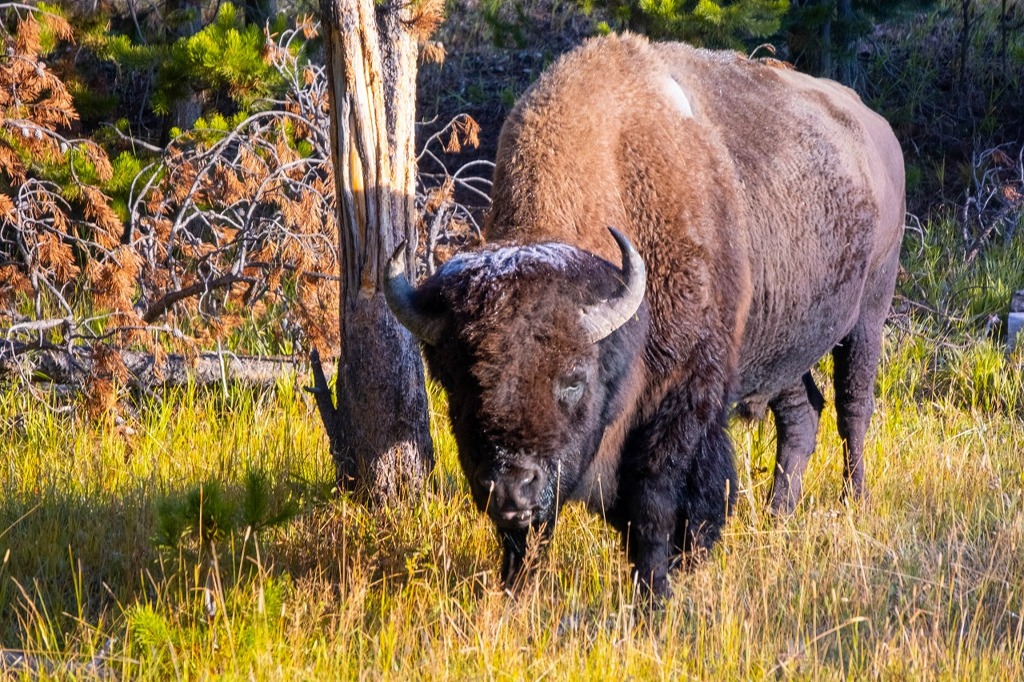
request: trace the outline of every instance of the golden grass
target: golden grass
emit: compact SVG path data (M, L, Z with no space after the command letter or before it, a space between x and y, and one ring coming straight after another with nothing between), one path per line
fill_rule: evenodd
M333 473L313 401L286 381L272 393L179 391L144 405L124 426L54 412L60 400L37 401L13 385L0 388L0 561L0 646L32 652L47 665L73 665L74 676L107 675L136 679L671 679L1024 679L1024 491L1022 353L1009 360L990 341L964 338L951 350L935 345L918 326L889 332L867 455L869 502L848 507L840 502L841 464L832 408L825 409L817 455L806 472L806 499L792 518L772 520L763 507L775 443L771 422L733 427L743 490L722 541L703 566L674 578L674 595L663 611L648 616L633 607L629 571L616 537L600 519L569 506L547 552L537 556L537 578L514 600L497 586L498 547L489 524L472 509L443 419L434 424L440 462L424 495L399 507L370 511L330 490ZM86 665L98 654L105 655L98 669ZM830 396L826 362L820 381Z
M1021 621L1024 581L1024 479L1019 448L1024 436L1020 415L966 409L951 400L892 410L883 395L868 454L870 502L848 508L839 502L841 467L831 411L824 418L820 451L807 473L808 498L794 517L773 522L762 508L773 439L770 423L735 429L746 488L721 544L701 568L675 577L675 595L662 613L644 617L632 606L628 570L615 537L599 519L569 507L548 552L538 558L538 578L514 600L496 586L497 547L488 524L472 510L448 440L427 494L403 507L372 512L329 491L331 472L313 405L300 393L284 385L272 396L187 393L143 408L132 433L55 414L10 388L0 398L8 454L0 506L0 636L5 647L31 650L53 661L89 660L113 639L105 669L127 677L383 678L592 679L935 677L963 679L1019 679L1024 673ZM274 504L295 504L296 516L254 532L228 519L204 542L186 528L180 541L157 547L161 509L200 485L219 486L225 507L244 496L245 474L255 468L267 473Z

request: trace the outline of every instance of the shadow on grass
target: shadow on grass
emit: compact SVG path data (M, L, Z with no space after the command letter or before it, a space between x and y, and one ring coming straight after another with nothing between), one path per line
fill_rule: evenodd
M234 479L212 478L164 492L153 490L143 482L129 494L88 496L52 488L0 498L0 648L22 649L45 643L48 651L82 648L83 628L105 636L123 631L135 611L150 606L162 613L191 613L192 622L203 622L203 591L215 586L222 594L267 579L284 585L313 579L343 599L353 584L381 587L378 597L394 597L416 579L447 591L482 596L497 565L497 544L492 555L479 555L479 534L486 533L471 510L452 508L470 504L445 473L436 472L426 493L395 508L372 510L344 495L338 496L331 483L303 480L284 470L251 469ZM367 599L364 623L371 632L380 624L388 599ZM465 542L436 542L441 533L460 536ZM236 603L232 608L247 609L252 604Z
M251 469L239 480L226 483L213 479L163 493L148 490L145 484L126 494L89 496L52 489L35 491L32 495L6 495L0 502L0 644L8 645L21 639L34 620L42 620L53 633L67 632L73 620L109 621L111 611L136 603L154 601L177 570L209 561L209 550L228 546L245 534L273 533L326 499L323 486L291 478L281 472Z

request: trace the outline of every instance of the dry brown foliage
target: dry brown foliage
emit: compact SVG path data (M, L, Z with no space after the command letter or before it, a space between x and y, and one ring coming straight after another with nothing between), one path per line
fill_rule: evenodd
M267 58L291 84L287 96L227 130L198 129L176 139L134 180L126 222L100 187L78 176L83 163L97 182L111 178L112 166L104 151L89 140L70 140L65 133L77 118L68 89L41 62L40 21L57 38L70 40L70 28L62 18L20 8L14 32L4 35L8 58L0 60L0 175L6 190L0 194L0 312L11 323L6 336L30 340L38 348L104 340L118 347L139 346L158 353L162 343L179 352L196 343L225 339L246 322L278 324L278 341L293 340L296 352L315 344L330 355L337 329L336 256L332 182L327 156L327 95L322 69L300 63L291 44L297 36L314 37L317 29L308 19L267 45ZM70 178L61 185L39 172L44 167L60 167ZM97 311L100 316L82 321L79 309ZM72 324L46 323L55 313Z
M409 26L417 40L423 44L437 29L444 20L445 12L445 0L419 0L411 5L412 15Z
M37 298L45 289L57 293L81 275L81 260L74 250L80 245L101 251L115 247L121 226L107 196L97 186L77 174L84 165L100 183L111 178L112 168L105 152L92 141L66 137L66 132L78 119L71 96L63 82L46 67L41 50L44 30L56 40L71 41L71 27L62 16L18 3L0 3L5 21L0 21L0 40L3 44L3 55L0 59L0 188L0 278L5 285L0 293L0 307L9 308L20 293L34 292ZM60 168L71 177L63 185L51 179L53 168Z
M65 20L25 9L12 33L5 35L8 59L0 58L0 286L0 359L39 348L89 356L97 370L83 393L90 414L104 414L130 379L115 356L121 349L140 348L158 357L171 352L194 356L201 347L229 347L252 353L319 350L325 358L336 354L339 322L339 268L333 179L329 162L330 122L324 67L299 59L293 42L315 38L318 27L307 17L279 36L268 36L266 56L288 85L285 96L242 120L213 119L167 144L134 179L125 211L118 212L101 186L114 172L105 151L92 142L66 136L77 118L67 87L41 63L40 21L59 39L72 39ZM480 233L472 212L458 202L460 191L486 201L490 183L473 172L487 174L488 162L473 162L449 173L441 157L478 143L479 127L469 116L459 116L425 142L418 161L431 169L419 175L417 204L421 211L427 270L433 270L435 252L443 256ZM420 2L415 26L425 31L439 18L443 2ZM59 184L39 172L43 165L64 169L67 181ZM88 179L77 169L90 168Z
M447 56L447 52L442 42L436 41L427 41L422 44L420 51L420 58L423 63L442 64Z
M63 158L67 150L65 140L54 134L57 130L65 129L77 119L71 96L62 82L48 70L41 56L41 25L37 13L56 36L65 40L71 40L71 28L65 19L56 15L25 11L19 14L12 34L3 29L3 46L6 57L0 63L0 171L16 182L24 182L28 176L27 163L55 162ZM0 10L12 8L10 4L0 3ZM94 148L93 152L105 157L101 150Z
M470 207L467 198L477 205L489 206L493 163L486 160L471 161L451 169L452 161L447 157L459 152L467 146L475 148L479 146L480 125L468 114L460 114L424 141L417 159L418 170L417 207L420 217L420 234L425 236L422 252L427 273L434 272L437 262L446 260L455 251L467 245L479 242L482 238L477 215Z

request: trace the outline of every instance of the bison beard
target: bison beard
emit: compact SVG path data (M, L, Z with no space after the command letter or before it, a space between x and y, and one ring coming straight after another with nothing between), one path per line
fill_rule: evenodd
M771 503L775 511L790 512L800 500L802 475L814 447L823 399L808 371L826 353L834 354L837 417L849 493L864 493L863 452L883 328L895 283L904 212L902 155L888 125L845 87L743 58L627 36L594 39L558 61L521 99L502 128L486 235L496 243L453 257L415 290L404 277L400 260L393 260L383 289L397 318L420 338L430 372L445 388L460 460L476 504L494 520L503 548L502 578L511 586L522 578L529 534L550 535L562 503L579 499L619 530L640 587L647 594L666 595L671 566L681 558L699 556L715 544L737 494L732 445L725 430L734 403L757 415L770 407L777 426L777 460Z

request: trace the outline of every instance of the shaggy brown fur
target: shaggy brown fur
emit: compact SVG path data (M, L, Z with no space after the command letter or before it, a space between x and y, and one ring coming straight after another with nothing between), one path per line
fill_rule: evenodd
M846 445L847 477L854 494L863 490L863 440L869 417L882 328L893 291L904 216L902 153L888 126L845 87L736 56L624 36L594 39L553 65L517 104L501 133L487 237L498 244L455 257L414 293L413 308L444 327L424 347L428 365L449 392L451 418L463 465L478 505L495 519L505 551L503 575L511 583L520 571L528 528L551 530L559 506L569 497L583 500L621 531L641 584L659 595L667 590L667 574L678 553L712 546L737 492L726 418L733 403L770 406L780 434L772 506L787 511L799 500L801 475L813 449L822 399L808 370L826 352L835 354L837 424ZM631 240L647 265L646 299L634 318L597 343L590 342L579 321L581 308L618 295L621 254L605 226L616 226Z
M894 285L905 210L902 152L886 121L863 105L856 93L840 84L748 60L734 53L699 50L683 44L660 44L629 36L597 38L559 61L523 98L502 130L492 212L485 231L490 239L521 243L558 240L616 261L618 251L604 226L615 225L631 238L648 265L648 292L653 328L645 353L647 381L641 413L647 416L674 386L694 380L706 385L709 395L727 389L728 400L763 404L788 391L806 395L804 377L810 366L852 334L839 353L858 357L849 370L837 365L856 397L841 396L862 421L872 389L881 329ZM840 426L848 432L851 483L859 495L863 484L861 425ZM772 501L776 508L791 508L799 496L799 478L780 468ZM798 454L787 453L780 438L780 460L799 459L789 469L800 468L813 448L814 435ZM775 404L776 417L804 412L809 398L791 409ZM670 91L676 83L693 113L688 117Z

